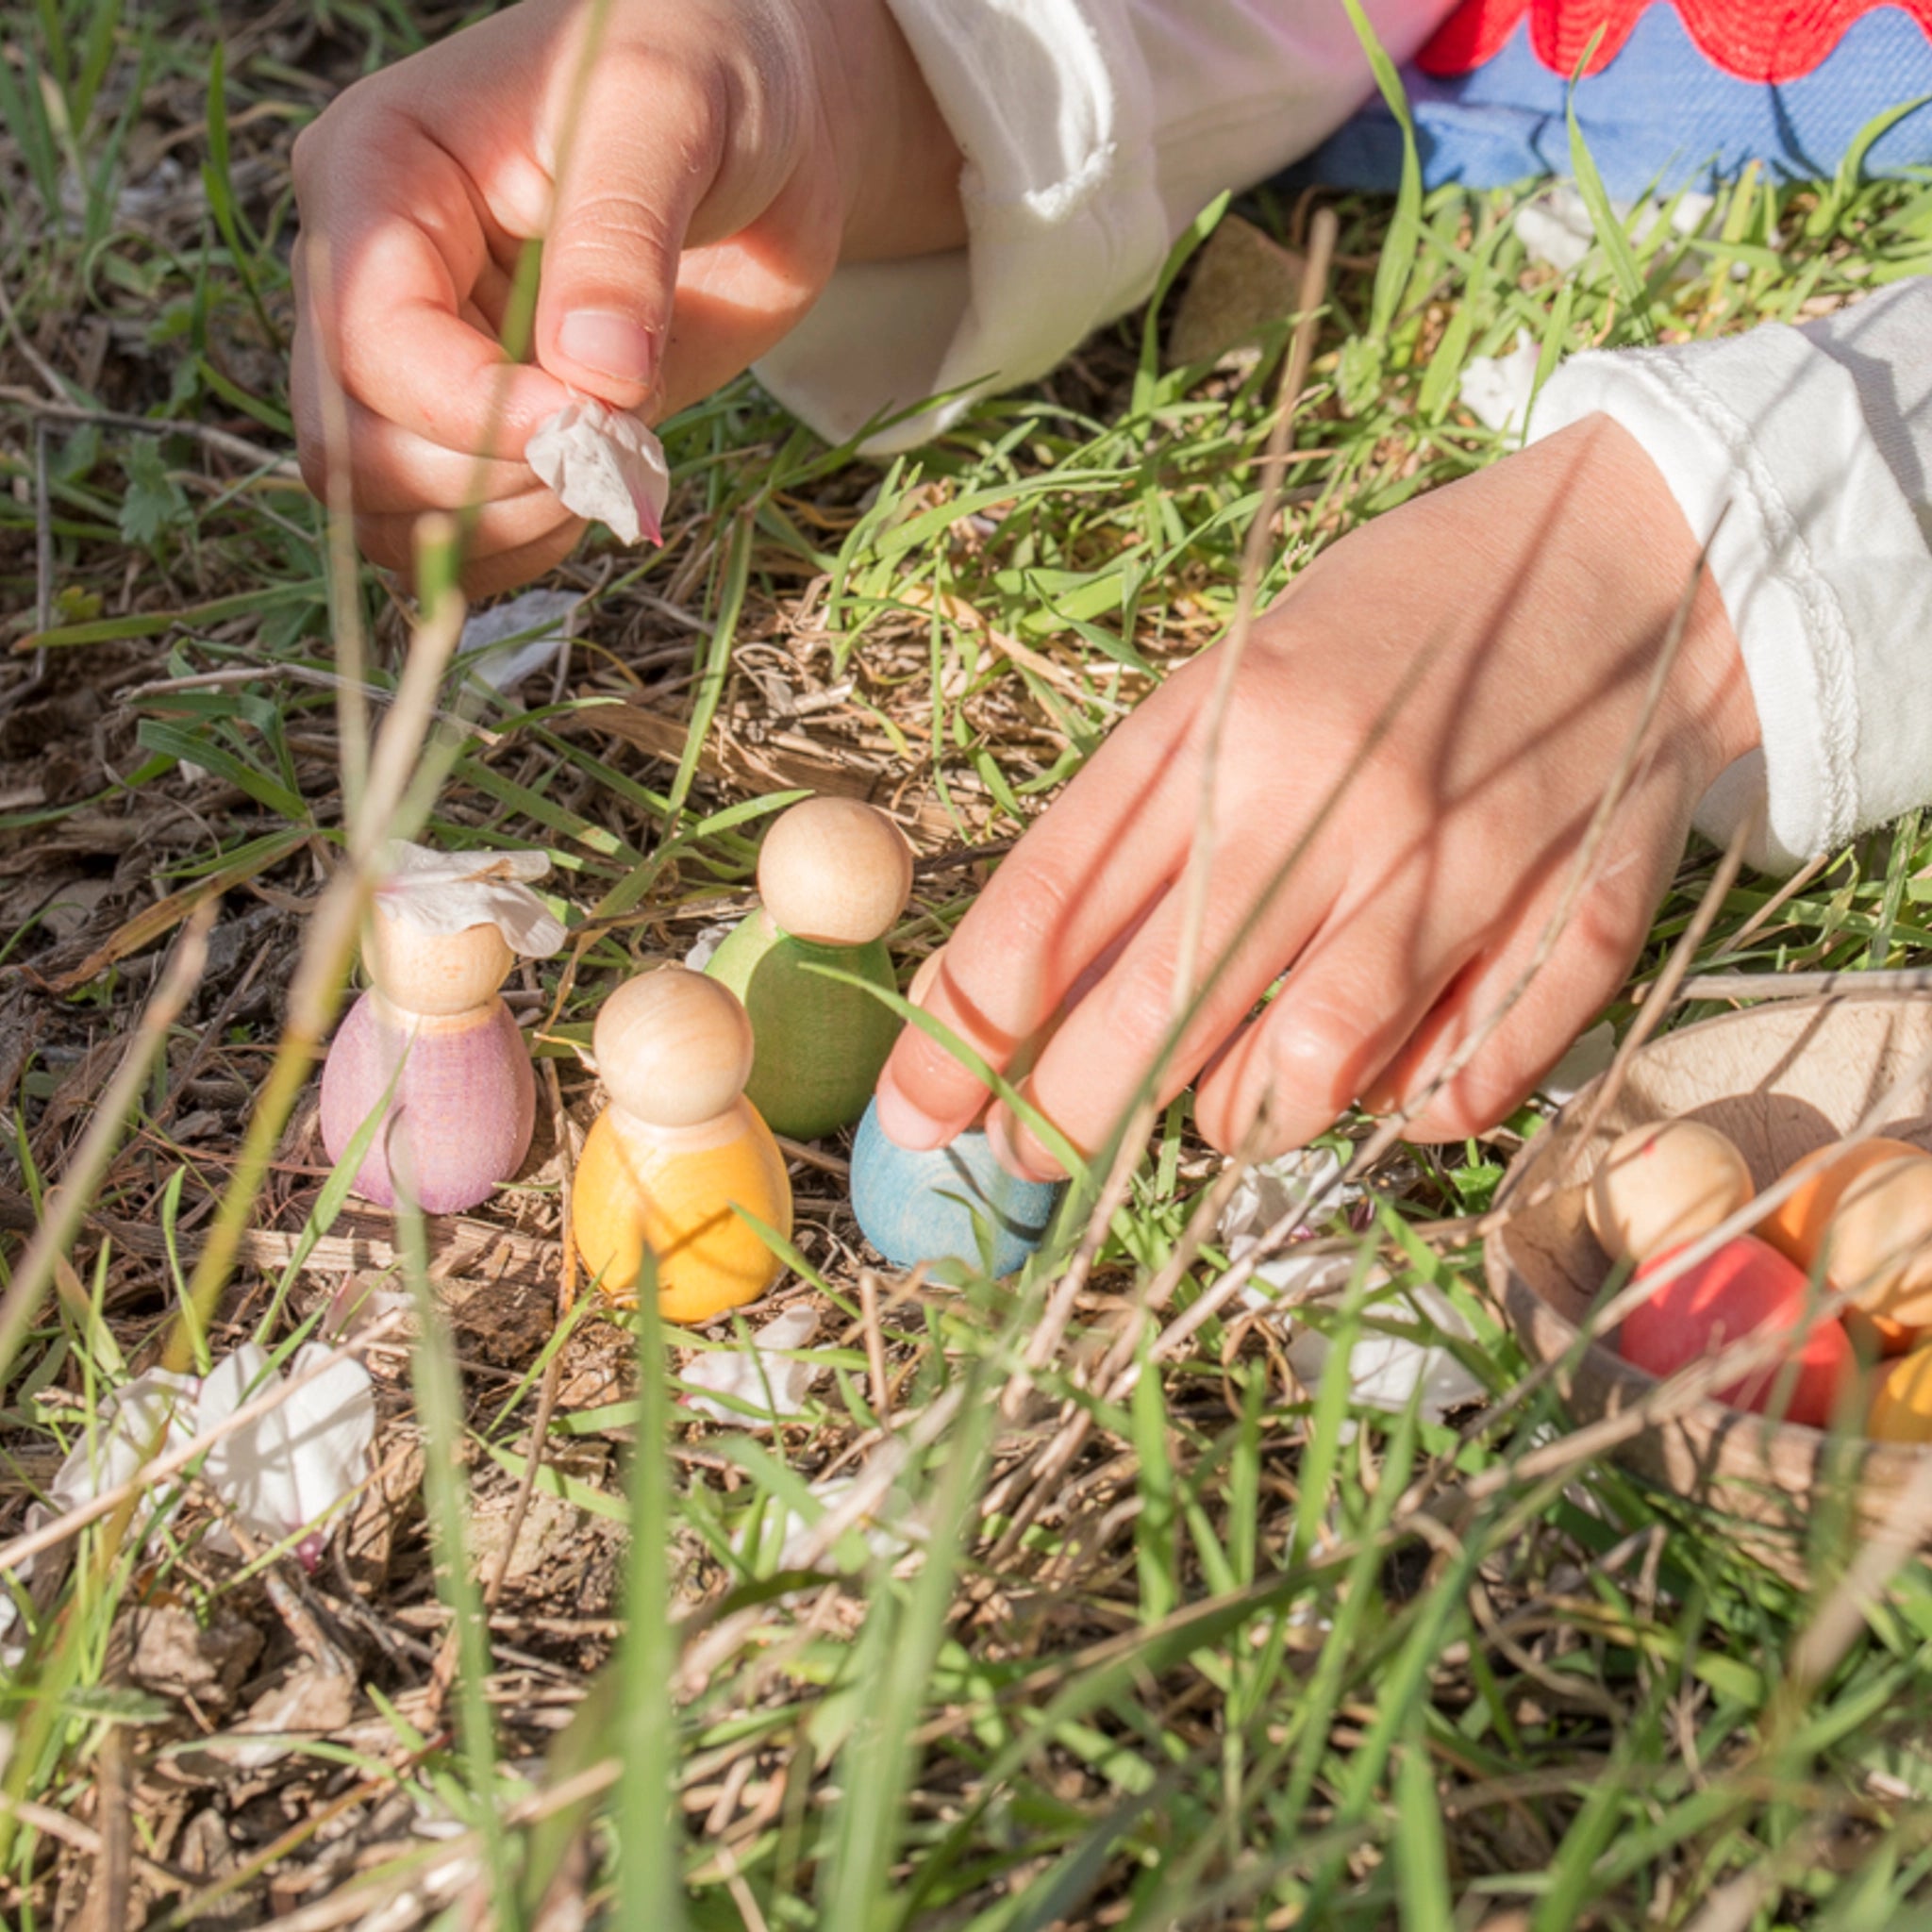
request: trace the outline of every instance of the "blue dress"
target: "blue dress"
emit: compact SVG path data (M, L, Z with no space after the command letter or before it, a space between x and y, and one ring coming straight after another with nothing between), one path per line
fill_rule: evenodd
M1781 178L1830 177L1865 130L1891 109L1906 109L1872 141L1863 161L1867 174L1893 174L1932 165L1932 10L1920 0L1874 7L1870 0L1680 0L1680 6L1639 0L1475 0L1462 8L1404 73L1424 186L1501 187L1534 175L1573 174L1566 109L1573 85L1577 122L1609 193L1631 200L1651 190L1710 189L1755 160ZM1295 171L1298 177L1340 187L1393 190L1400 178L1403 142L1395 118L1379 99L1347 123Z

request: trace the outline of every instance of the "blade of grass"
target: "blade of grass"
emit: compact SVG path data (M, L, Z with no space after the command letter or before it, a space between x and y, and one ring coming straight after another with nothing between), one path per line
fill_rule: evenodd
M482 1599L472 1566L462 1394L447 1326L430 1283L423 1218L408 1199L407 1178L400 1175L397 1235L404 1277L416 1309L416 1331L411 1352L411 1380L425 1441L425 1493L433 1541L437 1591L451 1620L457 1644L457 1715L470 1823L482 1830L496 1922L507 1932L517 1932L523 1922L508 1836L497 1826L498 1768L494 1713L488 1692L491 1665L490 1638Z

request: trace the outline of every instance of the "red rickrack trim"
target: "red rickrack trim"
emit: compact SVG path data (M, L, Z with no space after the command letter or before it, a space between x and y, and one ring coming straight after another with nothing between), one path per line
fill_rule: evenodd
M1759 83L1790 81L1812 71L1827 58L1852 25L1867 13L1890 6L1907 13L1932 39L1932 0L1674 0L1690 39L1712 64L1740 78ZM1600 27L1603 35L1585 73L1599 73L1620 53L1640 17L1650 7L1669 0L1464 0L1419 54L1422 71L1443 77L1468 73L1492 59L1526 15L1530 21L1530 45L1540 63L1554 74L1574 74Z

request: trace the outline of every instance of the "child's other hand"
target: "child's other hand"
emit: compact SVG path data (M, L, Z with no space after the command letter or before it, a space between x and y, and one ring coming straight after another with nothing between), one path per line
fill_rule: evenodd
M294 170L301 222L293 397L304 475L322 495L328 467L325 369L344 391L347 466L363 549L376 561L406 566L418 513L478 504L466 582L482 591L526 579L566 555L582 529L520 460L530 431L565 404L567 386L658 418L707 393L778 341L818 296L841 256L909 254L959 242L958 155L883 0L526 0L347 90L295 144ZM524 244L541 236L544 251L531 366L511 366L497 344Z
M1375 521L1319 558L1253 630L1222 731L1203 972L1259 912L1157 1084L1165 1099L1200 1073L1194 1118L1211 1143L1233 1151L1267 1109L1258 1155L1306 1142L1358 1098L1379 1110L1412 1098L1523 974L1558 905L1588 824L1641 715L1646 684L1697 554L1690 529L1651 460L1623 429L1598 417ZM1100 974L1048 1041L1021 1091L1085 1153L1102 1147L1125 1113L1169 1030L1204 731L1219 655L1212 651L1174 675L1111 739L1005 862L949 945L924 1006L1001 1068L1045 1028L1083 980ZM1468 1066L1412 1123L1414 1139L1456 1138L1489 1128L1519 1104L1626 974L1682 850L1694 807L1717 774L1757 741L1757 718L1722 599L1707 577L1627 790L1587 886L1527 991ZM936 1043L908 1027L879 1087L881 1124L908 1146L937 1146L977 1114L985 1091ZM1055 1173L1052 1158L998 1108L991 1129L1033 1174ZM1412 670L1417 675L1378 742L1362 750ZM1264 907L1270 880L1306 838L1289 880ZM1256 1020L1254 1003L1291 961L1283 990Z

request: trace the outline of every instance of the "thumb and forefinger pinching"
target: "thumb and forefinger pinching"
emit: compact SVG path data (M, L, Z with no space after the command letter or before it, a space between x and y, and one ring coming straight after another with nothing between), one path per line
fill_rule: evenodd
M535 160L475 151L455 133L424 123L422 85L390 88L387 74L346 93L297 143L296 184L303 225L296 259L297 326L291 384L303 472L316 492L340 503L343 479L361 519L388 551L389 525L415 512L491 508L540 488L523 462L531 435L580 395L628 412L648 403L668 328L684 231L708 182L690 151L636 136L637 109L614 113L608 86L587 98L562 160L554 206L528 225L548 224L531 361L514 361L497 334L522 238L508 225L501 177L529 179ZM508 517L498 549L561 554L534 505ZM490 538L478 523L473 545L487 550Z

